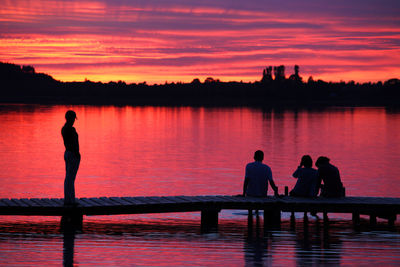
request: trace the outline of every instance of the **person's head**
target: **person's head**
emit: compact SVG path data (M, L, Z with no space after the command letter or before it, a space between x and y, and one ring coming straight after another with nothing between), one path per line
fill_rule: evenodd
M330 159L324 156L322 156L318 158L315 164L318 168L321 166L329 163Z
M312 166L312 158L308 155L304 155L301 160L301 164L305 167L307 168L311 168Z
M65 114L65 118L68 123L72 123L73 124L76 118L77 117L75 112L72 110L68 110Z
M259 162L263 161L264 157L264 155L263 151L259 150L257 150L254 154L254 160L257 161L261 161Z

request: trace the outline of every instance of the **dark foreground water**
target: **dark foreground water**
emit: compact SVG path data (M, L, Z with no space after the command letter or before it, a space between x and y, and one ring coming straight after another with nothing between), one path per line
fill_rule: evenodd
M153 266L158 265L181 266L252 266L256 265L291 266L307 266L327 264L360 266L361 265L397 266L400 262L400 241L399 228L389 229L382 224L372 230L364 220L358 232L352 228L348 221L335 220L325 229L321 221L312 220L306 228L300 219L296 221L296 228L292 228L287 220L284 220L280 230L265 231L262 226L262 220L254 217L252 226L248 227L246 215L234 219L221 219L218 231L211 233L201 233L199 221L195 219L155 218L151 220L140 220L136 218L122 219L117 216L108 220L85 219L83 229L76 232L61 232L57 221L36 222L25 221L13 222L1 222L0 227L0 265L55 265L66 264L105 266Z
M353 196L381 196L400 197L398 187L400 168L400 112L383 108L333 108L322 110L266 110L243 108L93 107L2 105L0 109L0 197L62 197L64 172L63 147L60 131L65 111L71 107L78 113L78 120L75 126L79 134L82 159L76 182L77 197L124 196L237 194L241 192L245 164L251 160L255 150L262 149L265 153L265 162L271 166L275 180L282 194L284 185L293 187L295 180L290 177L303 154L309 154L315 159L321 155L328 156L340 170L347 194ZM289 226L288 214L284 214L281 230L267 231L263 229L262 215L258 226L256 216L252 226L248 227L247 214L241 211L223 211L220 216L220 225L217 232L203 234L200 230L200 215L196 213L84 217L83 229L60 231L59 218L43 217L0 217L0 265L60 265L133 266L176 265L215 266L272 265L280 266L333 264L338 265L400 265L400 231L398 223L394 228L387 228L385 221L378 221L378 227L369 228L366 216L358 230L353 229L348 215L331 215L331 226L325 229L321 222L310 217L310 225L304 228L301 214L297 214L296 228Z

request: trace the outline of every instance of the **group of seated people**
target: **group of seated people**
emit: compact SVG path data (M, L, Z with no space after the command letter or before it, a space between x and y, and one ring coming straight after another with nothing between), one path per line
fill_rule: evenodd
M294 187L290 192L290 196L305 197L317 197L320 190L320 196L325 197L341 197L345 195L345 191L341 180L338 168L330 163L330 159L326 157L322 156L318 158L315 164L318 170L312 168L313 163L312 158L308 155L304 155L301 160L300 164L293 174L293 177L298 179ZM278 195L278 189L273 180L271 168L267 165L262 163L264 158L264 154L260 149L254 153L254 159L255 161L246 165L245 177L243 189L243 196L249 196L260 197L267 196L268 181L276 196Z

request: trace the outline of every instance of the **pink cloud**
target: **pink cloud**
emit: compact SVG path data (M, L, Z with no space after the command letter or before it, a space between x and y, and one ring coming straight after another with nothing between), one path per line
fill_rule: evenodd
M400 11L400 3L392 1L385 1L392 5L390 9L381 1L369 1L360 6L358 1L344 5L345 1L329 2L329 10L324 9L325 1L310 1L300 6L297 1L246 1L205 1L199 2L171 0L166 4L159 1L94 1L16 0L4 2L0 14L0 57L2 61L34 65L39 71L51 74L56 78L64 80L82 80L86 78L103 81L122 80L129 82L140 82L157 83L165 81L191 81L194 77L211 76L225 80L235 79L249 81L259 80L261 69L267 65L286 65L290 72L294 63L302 66L303 74L336 81L352 79L360 81L375 81L399 76L400 48L400 19L395 11Z

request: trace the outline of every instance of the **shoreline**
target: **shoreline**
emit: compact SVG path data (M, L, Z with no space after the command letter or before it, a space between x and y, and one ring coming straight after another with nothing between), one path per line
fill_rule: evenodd
M310 79L305 83L299 75L293 75L288 78L278 76L274 78L264 75L262 80L247 83L239 82L222 82L217 79L207 78L203 83L196 79L189 83L170 83L149 85L145 82L129 84L121 81L105 83L88 81L80 82L63 82L56 80L50 75L35 72L34 68L30 66L21 66L13 64L0 62L0 77L2 84L0 91L0 103L25 103L64 104L97 105L133 105L144 106L148 105L163 106L234 106L273 107L344 106L348 105L355 106L400 106L400 79L395 78L383 82L358 84L353 81L347 82L326 82L321 80L315 81Z

